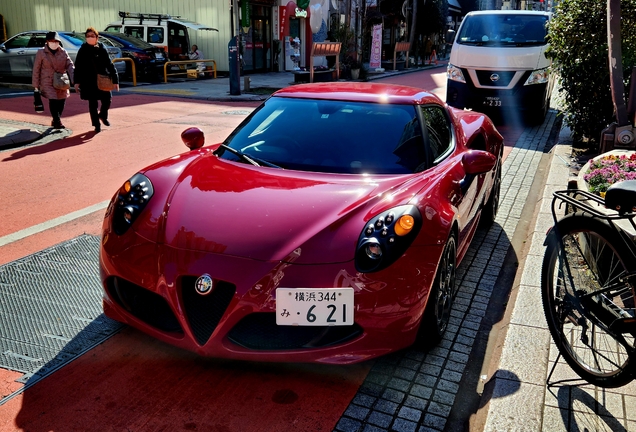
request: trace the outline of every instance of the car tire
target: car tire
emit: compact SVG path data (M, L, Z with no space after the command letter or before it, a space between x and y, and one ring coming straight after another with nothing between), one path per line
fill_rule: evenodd
M456 273L457 251L457 243L454 234L451 234L447 240L427 303L417 336L416 345L421 348L430 348L437 345L441 341L449 322L451 309L456 292Z
M500 195L501 185L501 166L498 166L496 174L494 179L494 183L488 200L483 208L480 220L480 225L485 228L492 226L495 221L499 206Z

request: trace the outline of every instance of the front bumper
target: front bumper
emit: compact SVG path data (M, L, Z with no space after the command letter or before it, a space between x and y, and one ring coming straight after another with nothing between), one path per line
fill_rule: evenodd
M207 356L246 360L312 362L343 364L358 362L407 347L414 342L435 272L436 263L421 263L424 251L414 247L396 263L383 271L371 274L356 273L353 262L316 265L298 265L281 262L264 262L212 253L178 249L150 242L131 230L123 236L106 235L100 251L100 271L104 289L104 310L107 316L130 325L170 344ZM351 326L328 326L322 327L276 326L276 287L301 288L354 287L355 324ZM211 295L201 297L194 289L195 278L206 273L218 282ZM439 257L442 246L425 251Z
M528 85L523 85L531 72L526 72L512 88L497 88L476 86L467 70L461 69L467 82L463 83L451 80L447 80L447 93L446 102L450 105L457 108L467 108L482 112L513 109L522 113L542 111L549 102L549 94L551 89L550 82Z

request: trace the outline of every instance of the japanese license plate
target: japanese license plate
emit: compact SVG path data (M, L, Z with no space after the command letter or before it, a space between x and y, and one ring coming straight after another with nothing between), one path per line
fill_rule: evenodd
M155 54L155 58L161 60L165 59L164 58L164 54L161 52L156 52Z
M502 103L499 97L485 97L483 104L484 106L493 107L501 107Z
M354 288L323 288L319 289L287 288L277 288L276 293L276 325L319 326L332 325L336 326L353 325L354 321Z

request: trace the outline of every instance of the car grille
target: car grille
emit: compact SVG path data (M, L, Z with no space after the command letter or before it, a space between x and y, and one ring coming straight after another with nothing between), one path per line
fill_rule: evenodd
M204 345L208 340L214 331L234 296L236 288L233 284L222 281L217 281L211 293L204 295L199 294L195 289L195 283L197 278L193 276L184 276L181 280L181 285L182 295L186 316L191 329L197 341L200 345Z
M283 350L309 348L320 348L346 342L362 334L362 328L356 324L352 326L277 326L275 313L253 313L245 317L233 327L227 336L232 342L243 347L256 350Z
M489 86L504 87L508 86L510 82L514 76L516 72L514 71L499 71L479 70L475 70L476 74L478 78L479 83L484 86ZM499 76L499 79L496 81L492 81L491 77L495 74Z
M108 292L113 300L134 316L144 322L162 331L166 332L183 334L182 328L167 302L163 297L146 289L121 278L113 277L108 279L106 284Z

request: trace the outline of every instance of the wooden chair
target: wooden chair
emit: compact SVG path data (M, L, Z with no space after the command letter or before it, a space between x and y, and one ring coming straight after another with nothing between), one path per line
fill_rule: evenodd
M396 69L397 54L400 52L406 52L405 57L406 59L405 68L408 68L408 64L409 58L408 52L410 51L410 43L408 42L397 42L395 45L393 60L393 70L397 70Z

